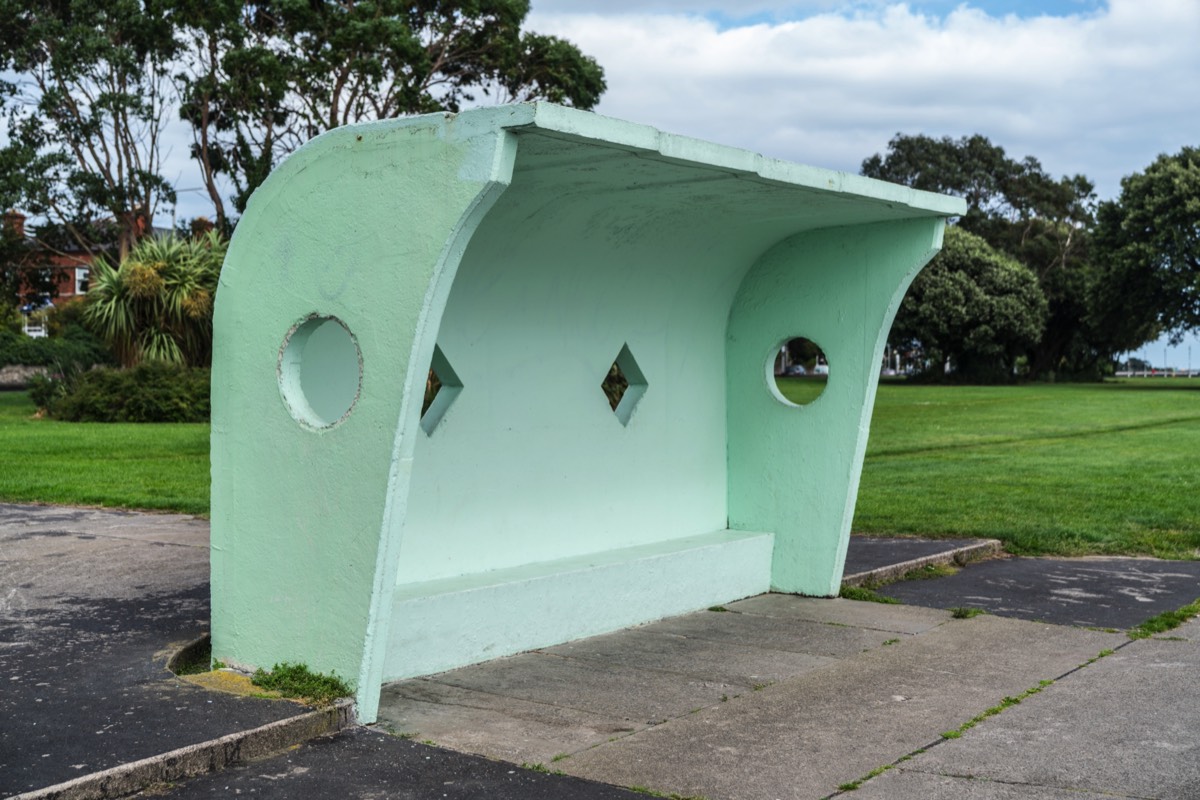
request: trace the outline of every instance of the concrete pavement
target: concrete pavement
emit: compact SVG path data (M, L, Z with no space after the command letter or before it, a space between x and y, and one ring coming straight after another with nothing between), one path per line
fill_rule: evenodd
M182 799L244 793L265 797L635 797L622 786L704 798L828 798L857 784L852 796L867 798L1179 798L1200 796L1200 702L1200 623L1194 621L1167 636L1134 642L1123 634L1017 618L1021 609L1066 607L1076 613L1106 581L1088 561L1005 560L975 564L948 578L888 585L888 594L923 591L928 608L766 595L601 636L385 687L380 724L291 747L287 736L268 741L253 732L295 720L307 712L294 704L204 692L165 671L166 652L204 629L207 619L207 524L171 515L0 505L0 797L32 790L39 797L105 797L129 793L131 782L86 779L142 757L163 764L181 759L155 755L191 748L225 771L183 780L164 772L153 793ZM1101 628L1122 627L1199 597L1193 562L1106 560L1115 576L1157 576L1139 592L1113 590L1098 602ZM860 561L901 562L910 553L953 549L905 541L873 545L857 538L850 547L894 547L888 556L859 553ZM942 737L1010 697L1040 690L950 739ZM957 620L946 608L990 605L993 614ZM1015 571L1011 579L995 579L999 567Z
M669 794L715 798L823 798L872 771L937 742L942 734L1008 697L1055 679L1128 640L1123 635L1036 624L987 615L956 621L949 613L844 600L820 600L769 594L729 605L726 613L705 612L387 687L380 721L420 739L508 760L549 763L569 774L626 786L643 786ZM738 674L712 648L742 656ZM710 656L703 661L689 657L692 646ZM781 666L780 653L794 657Z
M943 742L867 783L854 796L856 800L1000 800L1012 797L1087 800L1103 798L1175 798L1182 800L1200 797L1200 642L1200 625L1194 620L1172 634L1183 638L1139 640L1056 682L1053 686L965 733L961 738Z

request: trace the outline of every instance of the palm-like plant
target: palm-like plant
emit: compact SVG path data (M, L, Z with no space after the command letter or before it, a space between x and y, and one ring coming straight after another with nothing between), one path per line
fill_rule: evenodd
M117 268L102 257L93 265L85 319L89 326L106 341L122 365L128 367L144 361L158 361L195 366L206 366L211 360L212 326L212 305L227 244L214 230L197 239L173 236L142 239Z

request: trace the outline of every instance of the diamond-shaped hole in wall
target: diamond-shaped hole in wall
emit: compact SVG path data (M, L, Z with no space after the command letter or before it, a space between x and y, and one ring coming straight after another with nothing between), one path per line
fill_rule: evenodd
M438 345L435 349L427 375L420 424L427 435L431 435L464 386Z
M648 387L647 381L626 343L621 349L601 384L601 388L608 400L610 407L623 425L627 425L635 408Z

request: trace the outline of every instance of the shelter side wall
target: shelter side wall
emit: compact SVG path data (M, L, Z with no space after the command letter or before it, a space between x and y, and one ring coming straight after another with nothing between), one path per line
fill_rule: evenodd
M424 326L438 327L440 308L429 304L442 273L458 266L446 253L475 208L508 179L502 157L506 133L459 135L453 123L438 117L403 125L392 124L340 129L315 140L292 156L253 197L229 250L216 300L212 411L212 608L214 657L234 664L268 667L288 659L362 683L372 626L386 628L391 595L381 603L376 591L380 575L394 576L394 564L387 566L385 511L390 491L406 497L405 470L396 468L395 459L416 432L424 374L411 381L412 351L433 351L420 334ZM290 330L314 315L336 318L350 334L321 344L316 332L303 347L283 349ZM370 720L379 687L359 685L359 704ZM339 397L354 402L345 417L337 421ZM309 400L318 412L306 419L296 410Z
M772 531L776 534L772 571L773 590L821 596L838 593L885 341L898 305L915 275L940 248L944 221L938 217L914 220L811 231L786 240L763 256L747 275L730 312L728 334L729 515L731 529ZM775 389L771 367L780 344L795 337L806 337L822 347L829 361L829 381L820 396L808 405L794 406L784 401Z

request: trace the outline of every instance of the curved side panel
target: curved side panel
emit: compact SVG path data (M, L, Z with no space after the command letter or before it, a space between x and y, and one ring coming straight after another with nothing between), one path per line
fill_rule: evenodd
M411 452L435 331L465 242L512 173L512 145L506 132L460 124L456 118L437 116L342 129L318 138L292 156L253 197L227 256L216 303L212 408L212 612L214 657L240 666L268 668L285 659L358 682L359 700L371 716L379 687L371 685L372 625L386 629L387 599L378 594L389 583L398 498L406 496L404 455Z
M820 596L838 593L886 337L899 304L914 276L941 247L942 219L916 220L820 230L792 236L765 254L748 273L732 306L727 336L728 457L730 529L773 531L772 590ZM831 370L826 389L811 404L795 407L779 401L772 387L771 365L780 344L794 337L808 337L823 348Z

